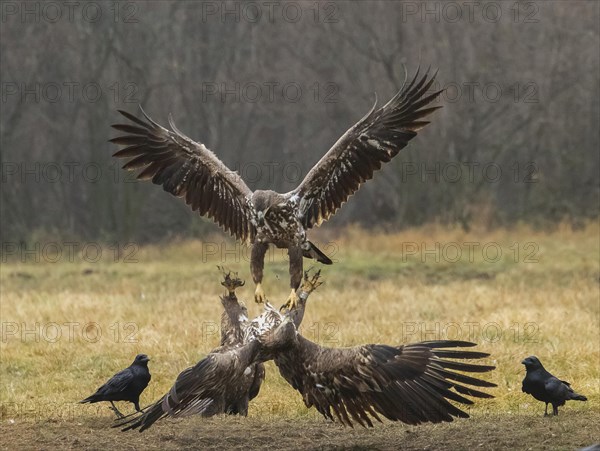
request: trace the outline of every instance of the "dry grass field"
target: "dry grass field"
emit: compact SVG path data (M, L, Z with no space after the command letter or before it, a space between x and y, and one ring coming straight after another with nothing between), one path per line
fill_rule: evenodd
M56 248L3 256L0 273L1 293L0 445L6 449L174 449L178 448L399 449L574 449L600 442L600 416L599 229L596 223L576 231L565 225L544 233L525 227L485 232L430 226L394 234L373 234L351 228L338 235L317 234L314 241L333 257L335 265L323 268L324 285L311 296L302 328L303 335L326 346L342 346L373 342L392 344L431 339L456 338L475 341L498 369L484 376L498 385L491 400L480 400L468 410L472 418L441 425L408 426L389 422L369 430L347 428L324 421L315 410L306 410L299 394L286 384L269 362L267 379L258 398L252 402L248 418L221 417L162 421L145 433L122 433L111 427L113 413L103 404L77 405L116 371L128 366L138 352L149 354L152 380L140 403L147 406L169 388L179 372L197 361L219 343L220 293L218 264L224 264L249 282L238 293L254 315L261 310L251 301L253 292L246 251L219 238L202 243L195 241L126 249L120 256L107 244L97 262L89 255L66 255L66 244L58 243L63 255L57 258ZM544 405L520 392L525 369L519 362L530 354L536 354L550 371L569 382L590 401L568 403L556 418L543 418ZM287 266L283 254L277 250L267 256L265 287L268 297L280 305L288 294ZM131 404L120 403L121 411L132 412Z

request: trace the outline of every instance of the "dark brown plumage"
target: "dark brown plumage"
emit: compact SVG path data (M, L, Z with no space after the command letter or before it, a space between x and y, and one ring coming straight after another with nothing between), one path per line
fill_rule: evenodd
M232 277L231 273L225 273L223 285L228 289L228 295L220 298L224 310L221 319L221 341L219 347L211 351L211 353L222 353L243 346L248 319L248 310L238 299L234 290L244 284L236 275ZM247 416L249 402L258 395L265 376L265 368L261 361L248 366L240 378L237 384L224 392L222 400L213 401L201 414L206 417L224 413Z
M291 321L278 321L268 325L263 329L257 328L257 334L252 338L246 335L244 344L229 350L214 350L194 366L187 369L180 373L171 389L158 401L147 408L145 412L116 425L116 427L126 426L123 430L138 429L142 432L162 417L182 417L197 414L203 415L221 413L234 413L226 411L228 406L238 406L238 403L231 403L232 400L238 400L247 395L249 389L244 380L254 364L268 360L292 339L295 329ZM277 310L270 310L274 315L278 315Z
M381 421L382 417L411 424L430 422L452 421L455 416L465 418L469 415L451 402L467 405L474 404L467 396L478 398L492 398L490 394L480 391L478 387L494 387L494 384L462 373L481 373L490 371L495 367L459 361L484 358L489 354L459 349L444 349L472 347L474 343L459 341L430 341L399 346L366 345L349 348L329 348L320 346L301 336L298 330L303 318L307 298L321 283L317 272L312 278L305 276L304 283L298 293L299 301L296 308L280 313L267 303L262 314L250 322L242 322L243 337L241 345L228 350L219 348L200 361L197 365L182 372L169 392L142 414L119 423L116 427L145 430L160 418L167 416L175 417L201 413L211 408L212 403L220 403L222 413L228 399L239 397L244 376L253 364L273 359L286 381L302 394L307 407L315 407L325 418L336 419L345 425L373 426L373 419Z
M297 188L291 192L291 197L297 196L299 216L303 226L308 229L319 225L330 218L364 182L372 178L375 171L379 170L383 164L388 162L416 136L418 132L430 122L422 120L442 106L428 107L439 95L443 91L429 92L437 74L429 77L429 70L420 78L418 70L411 82L405 86L383 107L376 109L376 101L370 112L344 134L311 170Z
M178 417L197 414L201 415L208 411L216 413L225 411L225 395L228 390L234 390L238 388L243 377L245 368L254 363L259 351L259 342L253 342L244 346L224 352L211 353L201 360L195 366L188 368L180 373L170 391L158 401L145 409L145 413L127 420L117 425L118 427L126 426L124 430L140 428L140 432L146 429L159 419L166 416Z
M162 417L180 417L192 415L211 416L224 413L247 415L249 401L257 396L265 374L263 362L272 359L273 355L293 340L295 328L291 320L287 320L267 302L263 313L251 321L247 318L247 309L238 301L234 290L244 284L236 277L232 277L228 272L223 283L229 294L220 298L224 309L221 322L221 345L212 351L194 366L186 369L180 373L171 389L159 400L147 408L144 413L125 419L114 427L124 427L123 430L138 429L142 432Z
M177 129L170 116L169 121L172 131L163 128L142 111L145 121L123 111L119 111L132 123L112 125L125 134L110 141L126 147L113 155L130 160L122 167L128 170L141 170L137 177L163 186L164 190L183 199L193 210L212 219L238 240L253 245L251 256L251 273L256 284L255 299L263 302L266 298L261 287L265 254L269 244L288 249L290 260L290 285L292 289L287 303L292 308L297 300L295 293L302 280L303 257L315 259L323 264L331 264L331 260L307 239L306 231L329 219L383 164L390 161L428 122L423 120L440 106L428 106L442 91L429 92L436 77L428 72L421 76L418 70L413 79L407 84L383 107L376 109L376 101L371 111L345 133L309 172L296 190L283 194L268 190L251 191L237 173L228 169L216 156L202 144L195 142Z
M378 420L382 417L411 424L430 422L452 421L454 417L469 417L466 413L448 401L469 405L474 403L463 395L479 398L492 398L493 396L472 387L496 387L493 383L462 374L466 372L481 373L491 371L495 367L456 361L457 358L470 360L488 357L487 353L456 349L443 349L451 347L457 348L472 347L474 343L448 340L432 341L396 346L373 344L344 348L327 348L314 343L297 333L294 340L274 356L274 360L281 374L291 386L300 392L307 407L314 407L326 418L339 420L342 424L352 426L354 422L366 427L373 426L372 419ZM309 294L321 284L319 271L311 277L306 273L297 306L287 313L298 330L303 319Z
M284 378L301 393L307 407L314 407L325 417L331 420L335 418L345 425L352 426L355 422L365 427L373 427L372 419L380 421L382 417L411 424L430 422L452 421L454 417L469 418L468 414L449 401L467 405L474 403L463 395L479 398L492 398L492 396L473 387L494 387L495 384L456 372L473 372L478 373L491 371L494 367L457 361L453 359L478 359L489 356L485 353L442 348L475 346L474 343L459 341L430 341L399 346L367 345L338 349L322 347L299 335L293 345L275 356L275 362Z

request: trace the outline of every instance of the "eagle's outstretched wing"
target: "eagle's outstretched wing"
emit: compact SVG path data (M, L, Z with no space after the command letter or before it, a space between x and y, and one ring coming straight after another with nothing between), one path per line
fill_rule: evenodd
M140 119L124 111L118 111L134 124L116 124L111 127L127 134L109 140L125 147L113 155L119 158L131 158L122 168L129 170L142 169L136 178L145 180L151 179L154 184L162 185L164 190L178 197L183 197L191 209L211 218L224 229L242 242L250 242L256 233L252 223L248 200L252 192L237 173L228 169L209 149L186 136L177 129L170 116L169 121L172 131L166 129L155 122L142 110L145 120Z
M412 423L452 421L454 417L469 417L466 413L448 401L469 405L474 403L463 395L481 398L489 398L493 396L470 387L494 387L495 384L456 372L486 372L492 370L493 366L478 365L449 359L476 359L487 357L486 353L460 350L440 349L451 347L470 347L476 344L462 341L430 341L394 347L383 345L367 345L350 348L324 348L298 335L296 345L275 357L275 362L284 378L303 395L305 404L309 407L313 406L325 417L333 420L335 416L341 423L352 426L354 421L364 426L372 427L372 417L379 421L381 416L393 421Z
M218 353L211 353L192 367L188 368L180 373L171 389L158 401L145 409L144 413L132 417L118 423L114 427L124 427L123 430L137 429L141 432L150 427L155 422L164 416L178 417L204 413L208 411L224 411L225 406L214 406L213 403L223 402L225 392L236 390L239 383L249 365L253 363L256 354L255 347L260 345L256 342L252 342L245 345L226 352Z
M300 220L306 229L319 225L330 218L359 188L361 184L373 177L373 173L381 168L382 163L388 162L429 122L422 120L441 106L427 107L442 91L427 94L434 81L436 74L429 78L429 70L420 78L418 70L411 82L403 87L387 104L376 110L377 100L370 112L344 134L309 172L299 186L287 195L299 198Z

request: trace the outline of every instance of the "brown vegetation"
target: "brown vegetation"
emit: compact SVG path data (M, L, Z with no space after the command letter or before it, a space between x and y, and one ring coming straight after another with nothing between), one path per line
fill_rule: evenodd
M208 421L199 418L163 422L147 434L125 434L109 429L113 413L104 406L82 406L75 403L140 352L151 355L152 382L142 397L143 406L163 395L180 371L198 360L219 342L219 274L216 265L222 263L245 274L247 261L230 254L229 260L213 255L204 264L200 258L207 243L195 242L141 248L136 254L137 263L110 262L8 263L1 266L3 336L0 349L2 353L1 420L3 445L13 447L99 447L122 443L123 447L155 446L168 448L200 446L229 447L255 446L304 447L358 447L424 449L493 448L570 449L599 440L591 426L600 418L599 364L598 227L591 224L577 233L564 226L552 233L540 233L524 227L487 233L431 226L388 236L351 229L335 241L338 251L334 265L324 270L325 284L311 296L301 331L310 339L332 347L372 342L391 344L439 338L469 339L479 343L478 349L492 353L489 362L498 366L488 379L498 384L493 400L478 401L469 411L471 419L450 424L409 427L399 424L378 425L374 430L349 430L324 422L317 412L305 408L299 395L281 379L272 363L268 364L266 385L251 406L248 419L219 418ZM589 402L567 404L556 419L542 418L544 405L521 393L522 357L535 353L553 373L573 383L577 391L588 396ZM287 264L279 254L267 261L265 287L271 299L285 299ZM464 252L460 261L450 261L441 254L405 253L407 243L415 243L423 250L459 243ZM466 243L493 243L506 253L495 263L478 252L470 263ZM537 252L530 263L515 259L509 248L515 244L536 243ZM253 289L247 285L238 292L241 298L251 299ZM260 309L252 302L247 302L251 315ZM63 335L58 339L51 323L58 326ZM74 331L70 341L68 322Z

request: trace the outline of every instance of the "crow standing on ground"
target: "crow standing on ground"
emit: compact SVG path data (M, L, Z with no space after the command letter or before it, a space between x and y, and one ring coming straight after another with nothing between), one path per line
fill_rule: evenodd
M151 376L148 367L149 357L144 354L140 354L135 357L134 362L127 368L117 373L107 382L99 388L94 394L83 400L79 403L94 403L102 401L109 401L112 406L111 408L120 419L124 416L114 405L114 401L128 401L134 404L136 411L141 412L139 405L139 398L141 394L150 382Z
M575 392L570 386L568 382L560 380L547 371L545 369L537 357L531 356L520 362L526 366L526 375L522 384L522 391L531 395L536 399L546 403L545 417L548 415L547 409L549 402L553 407L553 415L558 415L558 407L564 405L567 400L572 400L587 401L586 397Z

